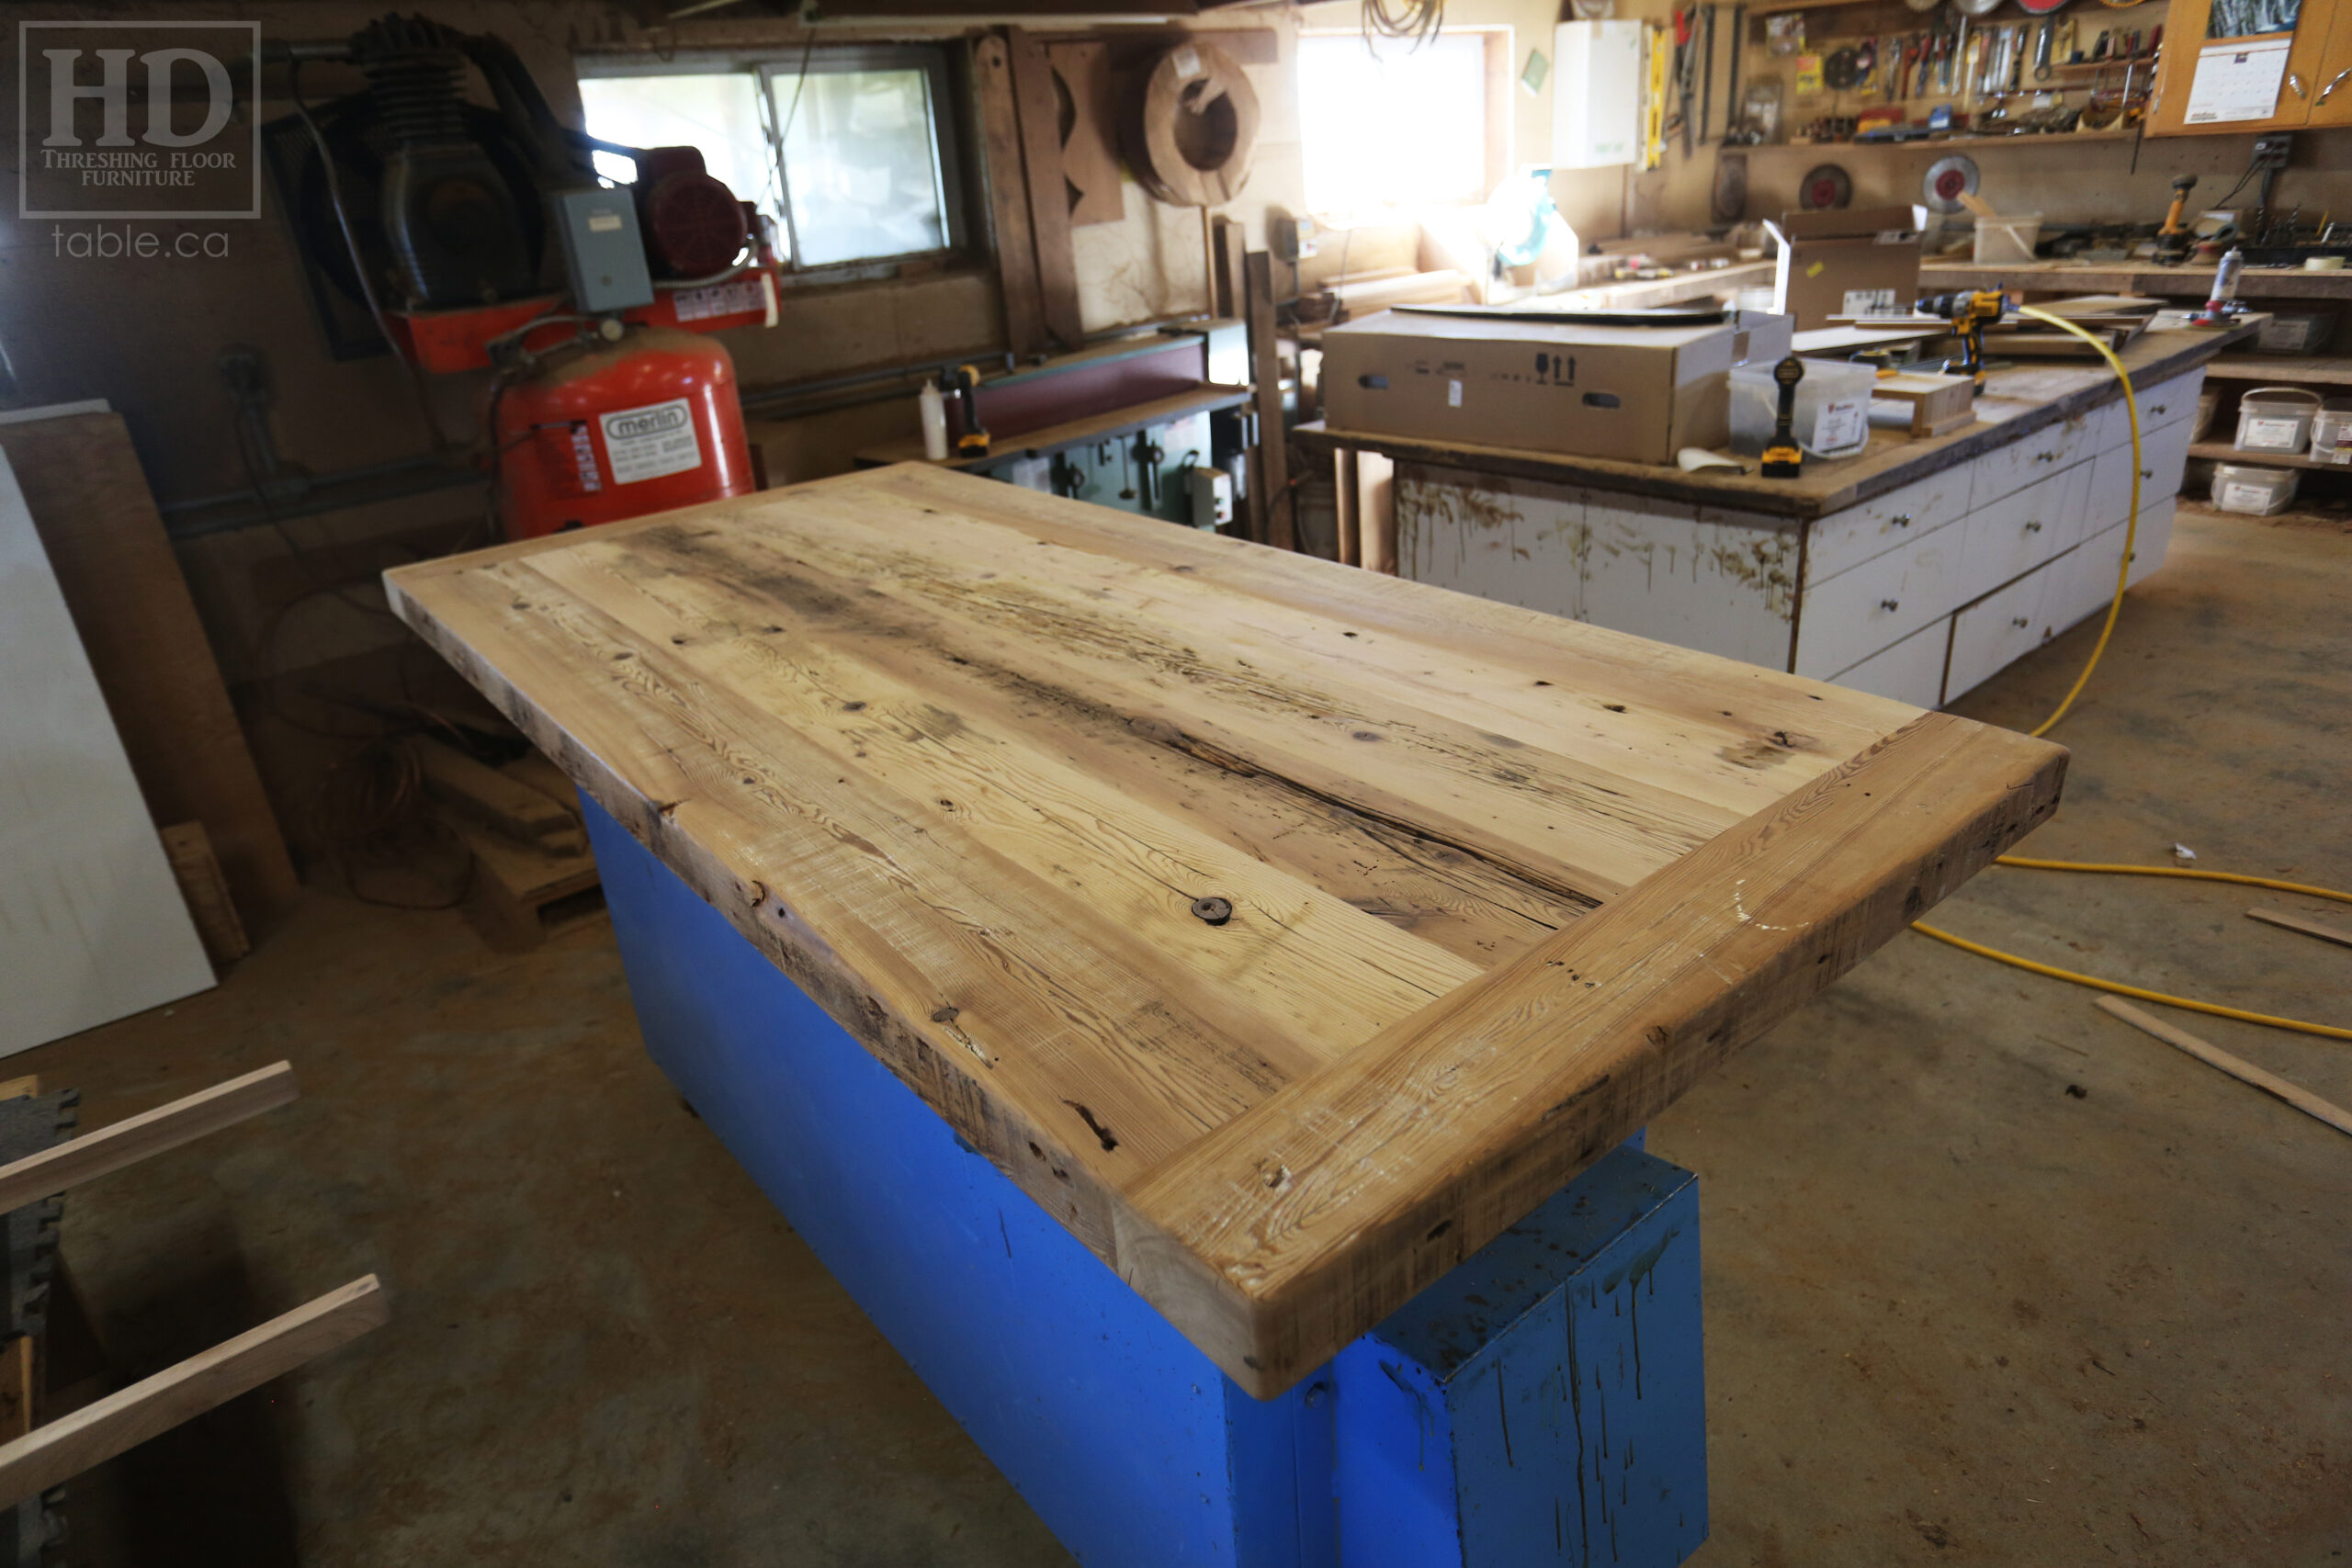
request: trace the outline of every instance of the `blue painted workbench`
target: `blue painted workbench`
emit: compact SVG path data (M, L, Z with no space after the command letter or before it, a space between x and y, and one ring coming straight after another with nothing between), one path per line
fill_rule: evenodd
M1430 1568L1679 1562L1706 1530L1695 1185L1626 1141L1706 1073L1912 921L2055 809L2063 750L1950 716L922 465L905 464L389 572L393 606L581 786L649 1049L837 1276L1080 1560L1105 1568Z
M1628 1144L1281 1397L1254 1401L922 1102L686 886L592 803L590 830L648 1051L843 1286L1081 1562L1122 1568L1228 1563L1242 1568L1512 1568L1537 1563L1668 1568L1706 1535L1697 1194L1691 1175Z

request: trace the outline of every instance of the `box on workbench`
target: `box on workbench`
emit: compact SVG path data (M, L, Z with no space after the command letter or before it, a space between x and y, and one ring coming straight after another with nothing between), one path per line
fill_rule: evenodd
M1925 210L1914 206L1784 213L1778 225L1784 239L1778 260L1775 285L1778 308L1794 317L1799 332L1834 325L1838 317L1908 312L1917 297Z
M1792 328L1787 317L1735 312L1689 325L1607 325L1523 312L1503 314L1396 310L1327 330L1322 338L1324 411L1332 429L1665 465L1684 446L1720 447L1728 440L1728 372L1752 359L1776 360L1788 351Z

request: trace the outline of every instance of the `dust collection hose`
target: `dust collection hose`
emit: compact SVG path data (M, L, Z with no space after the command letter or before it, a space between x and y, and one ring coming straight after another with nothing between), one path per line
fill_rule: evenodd
M2129 373L2107 343L2064 318L2030 307L2019 307L2019 314L2057 328L2090 344L2107 362L2122 384L2124 408L2130 422L2132 456L2130 508L2115 591L2098 640L2085 666L2056 708L2030 734L2042 737L2062 720L2087 683L2111 637L2128 584L2139 510L2143 452L2142 433ZM1915 922L1912 930L1959 949L2027 971L2098 990L2212 1015L2330 1038L2352 1040L2352 1029L2264 1014L2151 990L2055 967L1982 944L1926 923ZM1996 863L2013 868L2184 878L2251 886L2352 904L2352 893L2245 874L2164 866L2074 862L2004 855Z

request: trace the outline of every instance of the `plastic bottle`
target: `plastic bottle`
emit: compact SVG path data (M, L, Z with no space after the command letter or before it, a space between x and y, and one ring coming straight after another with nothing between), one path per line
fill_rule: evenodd
M2221 303L2234 300L2237 297L2239 283L2245 262L2242 251L2233 247L2223 255L2217 269L2209 303Z
M919 393L920 415L926 459L935 462L946 460L950 453L944 398L935 383L925 381Z

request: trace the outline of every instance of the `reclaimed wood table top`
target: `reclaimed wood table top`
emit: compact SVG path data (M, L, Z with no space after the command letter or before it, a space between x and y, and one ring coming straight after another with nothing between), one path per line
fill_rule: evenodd
M1915 437L1897 428L1873 427L1868 447L1852 457L1832 460L1807 457L1798 479L1768 479L1757 472L1683 471L1678 467L1347 431L1315 421L1293 431L1293 442L1318 454L1363 448L1402 460L1665 498L1794 521L1825 516L1937 473L2059 423L2078 420L2121 398L2120 385L2103 362L2018 363L1991 371L1975 403L1976 420L1941 436ZM2225 349L2255 335L2256 327L2143 332L2120 355L2136 388L2144 389L2194 370ZM1998 344L1988 345L1988 357L1998 359Z
M2065 753L2054 745L1873 696L1471 597L920 465L906 464L397 570L386 580L397 611L603 806L953 1124L1252 1393L1275 1394L1544 1201L1716 1065L1899 931L2054 810Z

